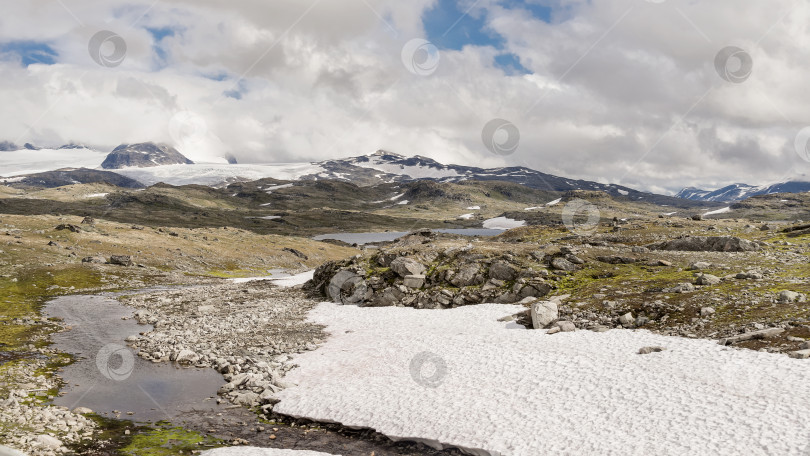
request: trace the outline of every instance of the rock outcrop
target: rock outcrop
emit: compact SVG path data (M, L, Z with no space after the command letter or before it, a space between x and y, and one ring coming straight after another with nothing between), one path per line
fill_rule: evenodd
M141 143L137 144L124 144L117 147L110 153L102 163L101 167L105 169L118 169L130 167L153 167L162 165L183 164L193 164L193 162L184 156L174 148L164 144L146 143Z
M540 298L549 294L554 288L552 282L546 280L550 274L546 268L556 259L562 258L540 256L520 255L499 251L477 251L470 243L463 247L437 247L431 240L441 235L427 230L415 232L380 250L343 261L325 263L315 271L313 278L304 288L337 303L365 306L406 306L420 308L448 308L481 303L516 303L526 298ZM573 270L578 266L568 261L567 269Z

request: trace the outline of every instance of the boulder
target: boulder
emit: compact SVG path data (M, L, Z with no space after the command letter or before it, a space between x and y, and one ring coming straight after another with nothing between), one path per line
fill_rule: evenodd
M175 362L182 365L193 365L197 363L200 357L193 351L183 349L185 350L181 350L173 356Z
M531 308L531 317L533 328L538 329L544 328L559 318L559 310L556 302L548 301L538 301L533 304Z
M478 280L479 270L478 265L470 263L464 266L451 278L450 282L457 287L463 287L475 285Z
M658 346L651 346L649 347L644 347L639 350L638 354L644 355L654 353L661 352L665 350L666 350L666 348Z
M719 277L709 274L700 274L697 278L695 284L698 285L714 285L718 284L722 281Z
M700 311L700 316L703 318L709 317L715 314L715 309L711 307L702 307Z
M691 270L698 270L707 269L711 267L711 263L700 261L696 262L694 262L689 265L688 269Z
M108 261L109 264L123 266L131 266L134 264L131 256L127 255L112 255Z
M403 283L405 287L414 289L418 289L424 286L426 278L424 275L409 275L404 278Z
M496 261L490 266L489 273L489 277L492 279L507 281L515 280L518 275L518 271L515 267L504 261Z
M635 323L635 319L632 314L632 313L629 312L619 317L619 323L623 326L631 326Z
M779 292L778 299L779 303L785 303L802 302L806 300L805 295L793 291L786 290Z
M94 412L90 409L85 407L77 407L73 409L73 413L78 414L91 414Z
M553 259L551 263L551 267L555 269L564 271L571 272L576 270L576 265L572 263L564 258L559 257L554 259Z
M530 282L530 283L522 287L517 295L521 298L534 297L538 298L546 296L552 289L550 285L544 282Z
M106 262L106 261L103 257L93 256L90 256L82 258L82 263L101 264L107 263Z
M62 447L62 442L58 439L54 437L48 435L39 435L35 437L35 441L45 448L52 450L56 450Z
M409 275L422 275L426 270L425 266L410 258L404 257L399 257L392 261L389 268L403 278Z
M681 283L673 287L663 289L662 292L667 293L681 293L692 292L696 290L694 285L690 283Z
M58 231L64 230L68 230L75 233L79 233L82 231L80 227L76 225L70 224L60 224L54 228Z
M804 349L806 350L801 350L788 353L791 358L800 359L810 359L810 349Z
M759 250L759 245L754 242L737 237L727 236L691 236L648 245L646 247L652 250L681 251L702 251L725 252L742 252Z
M632 264L638 261L636 259L631 257L615 256L601 256L597 257L598 261L610 264Z
M783 328L768 328L766 329L749 332L721 339L717 342L721 345L730 345L734 343L748 340L769 338L777 336L785 331Z
M576 331L576 327L573 322L567 321L559 321L555 323L555 327L559 327L562 332L572 332Z

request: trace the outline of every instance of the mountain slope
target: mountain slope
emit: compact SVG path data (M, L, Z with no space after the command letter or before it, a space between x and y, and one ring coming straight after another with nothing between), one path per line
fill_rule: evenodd
M420 156L407 157L386 151L378 151L372 155L320 162L316 164L327 171L314 175L306 176L302 179L327 178L356 182L359 177L371 184L386 182L402 182L425 179L441 182L458 182L467 180L488 181L502 181L520 184L535 189L554 192L565 192L575 190L602 191L614 197L663 205L684 206L692 205L683 199L639 191L631 188L613 184L602 184L590 181L564 178L523 167L506 167L489 169L456 165L446 165L429 158Z
M165 144L145 143L137 144L124 144L117 147L112 151L102 163L101 167L105 169L118 169L132 167L140 168L179 164L193 164L193 162L184 156L174 148Z
M727 186L717 190L711 191L699 189L692 187L685 188L675 196L677 197L696 201L727 202L741 201L754 196L778 193L801 193L810 191L810 182L803 177L799 177L795 179L770 185L756 186L740 183Z

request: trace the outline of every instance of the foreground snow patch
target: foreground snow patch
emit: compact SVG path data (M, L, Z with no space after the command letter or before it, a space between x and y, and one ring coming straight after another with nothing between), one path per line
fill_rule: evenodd
M506 230L519 227L525 226L526 222L512 219L505 217L498 217L490 219L483 221L483 228L490 229L495 229Z
M309 314L312 322L325 325L332 335L323 347L295 358L300 367L289 373L286 380L297 385L281 392L275 412L354 427L372 428L395 439L412 439L430 444L462 447L478 455L609 454L631 455L736 454L801 454L810 444L810 362L778 355L727 348L712 341L659 336L646 331L613 330L603 333L580 331L549 336L542 331L509 329L496 319L523 309L512 305L480 305L448 310L417 310L409 308L362 308L323 303ZM666 346L665 352L641 355L637 351L644 346Z
M296 450L280 449L249 447L225 447L201 452L201 456L341 456L339 455L333 455L326 453L303 450Z

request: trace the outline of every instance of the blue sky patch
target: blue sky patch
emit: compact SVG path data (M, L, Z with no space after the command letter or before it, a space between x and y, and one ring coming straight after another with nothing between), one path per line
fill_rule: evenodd
M506 75L511 76L529 74L533 73L522 65L518 56L511 53L504 53L495 57L495 66L501 69Z
M19 59L23 66L27 67L33 64L43 64L50 65L55 64L58 54L51 46L44 42L28 41L11 41L13 42L0 43L0 54L10 54Z
M476 4L472 1L450 0L438 0L434 6L423 14L422 19L427 36L426 38L440 49L461 50L465 45L480 46L490 46L503 52L505 41L503 37L487 27L486 11L475 7L469 8ZM537 19L547 22L551 21L555 8L539 3L543 0L501 0L498 4L507 9L524 11ZM523 66L517 56L505 51L495 57L493 64L509 76L532 73Z
M474 8L465 15L471 4L454 0L438 0L434 7L424 12L422 19L427 35L427 39L439 48L444 49L460 50L466 45L502 47L504 38L490 30L486 30L486 18L480 11Z

